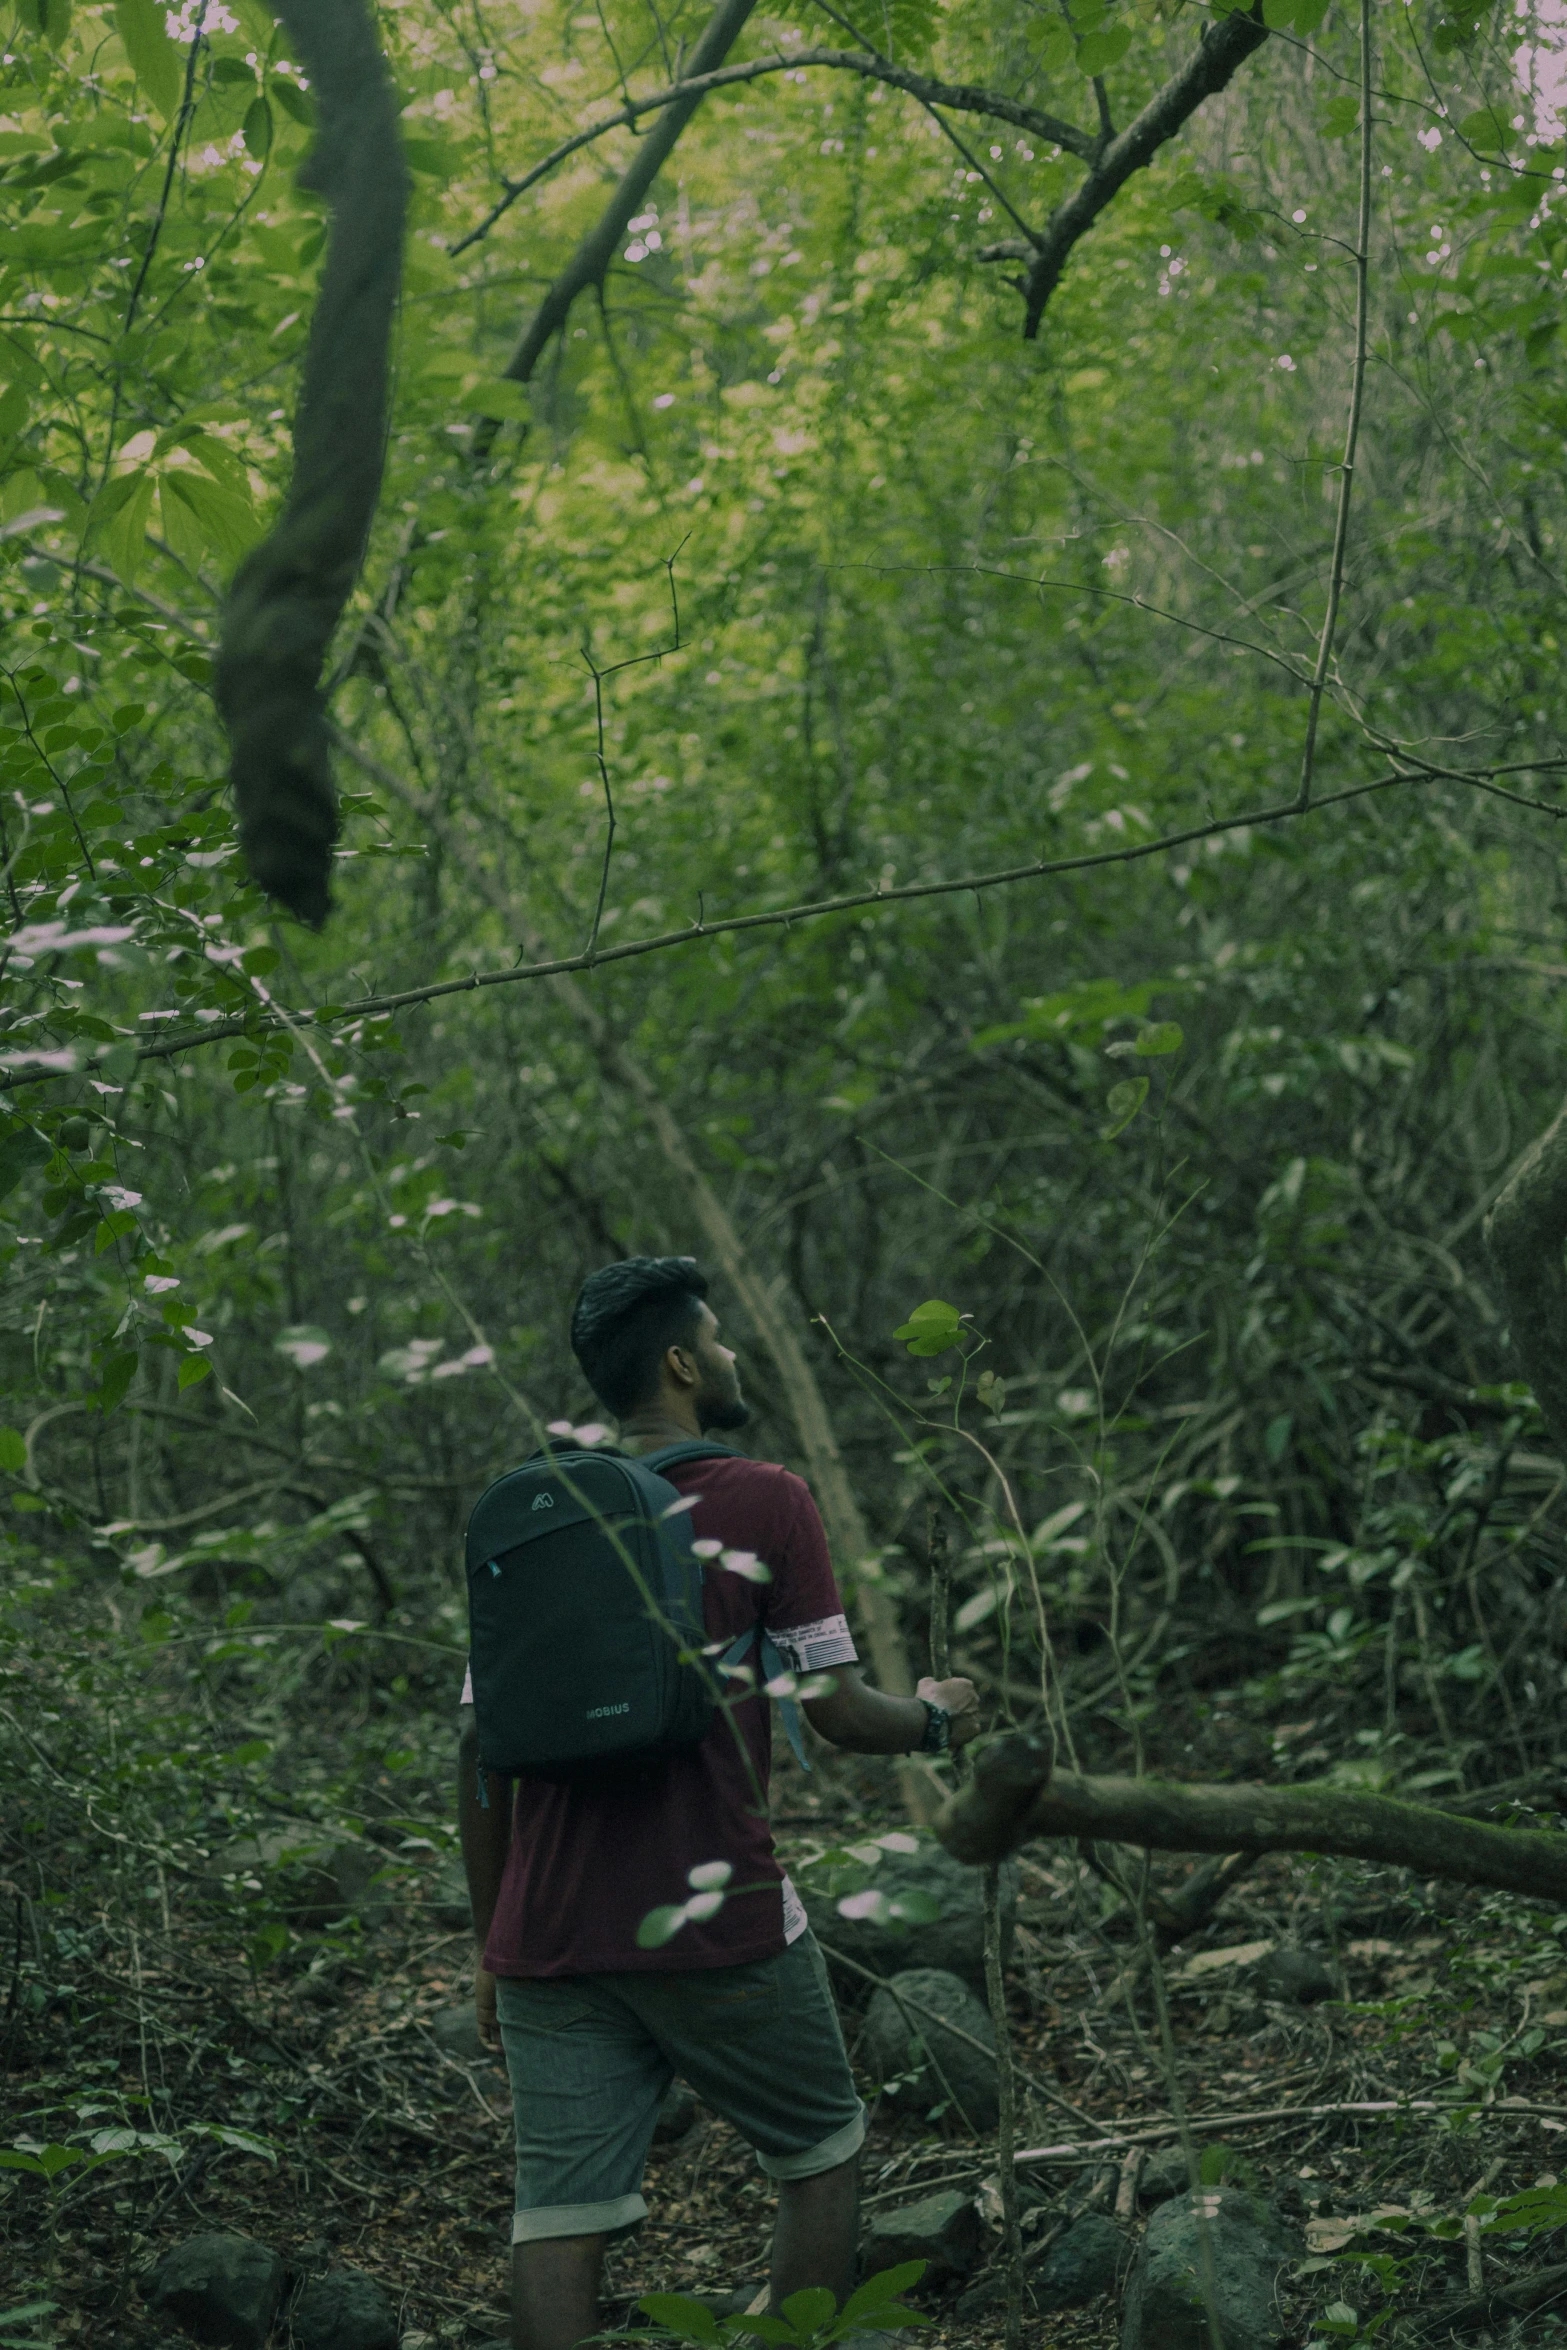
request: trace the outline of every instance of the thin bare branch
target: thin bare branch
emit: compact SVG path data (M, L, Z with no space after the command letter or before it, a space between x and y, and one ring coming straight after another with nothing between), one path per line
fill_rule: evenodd
M860 909L984 890L1070 872L1142 861L1194 842L1289 821L1303 812L1294 800L1205 822L1124 846L967 875L857 891L830 898L710 921L552 961L526 963L346 1003L278 1013L276 1019L241 1016L162 1038L139 1047L138 1060L160 1059L238 1035L267 1033L276 1028L352 1024L455 994L594 969L707 939L779 927ZM1391 773L1313 801L1311 813L1422 780L1405 773ZM339 749L371 776L399 788L381 764L339 732L335 738ZM0 1093L59 1072L16 1067L17 1055L0 1076Z
M1342 592L1349 520L1366 371L1368 328L1369 254L1372 184L1372 34L1370 0L1361 0L1360 47L1360 85L1361 119L1358 232L1355 251L1356 283L1355 348L1344 456L1341 467L1328 595L1309 695L1299 792L1302 809L1308 804L1311 793L1320 710L1333 651Z
M1093 135L1068 122L988 88L942 81L916 73L869 52L814 47L776 53L686 77L664 89L630 100L614 113L572 135L517 179L505 182L503 194L476 227L451 248L453 259L483 239L519 198L577 152L619 128L633 127L646 114L779 73L805 69L843 70L895 87L926 105L938 105L1003 121L1089 161L1098 143Z

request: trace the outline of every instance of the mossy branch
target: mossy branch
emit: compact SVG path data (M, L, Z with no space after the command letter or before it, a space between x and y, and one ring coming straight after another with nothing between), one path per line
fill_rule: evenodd
M962 1862L987 1865L1034 1837L1088 1838L1152 1849L1217 1853L1315 1852L1406 1867L1420 1874L1490 1887L1567 1904L1567 1836L1488 1825L1440 1809L1318 1782L1289 1787L1183 1784L1146 1778L1092 1777L1052 1770L1047 1748L1026 1734L1005 1735L980 1753L971 1782L949 1800L935 1824L939 1840Z
M231 771L243 851L253 879L300 918L319 927L329 910L332 851L339 830L321 673L327 647L360 568L380 489L387 427L388 349L399 289L408 178L401 152L396 95L364 0L278 0L278 9L319 108L319 130L299 183L326 196L332 213L324 272L312 322L295 426L295 471L282 515L271 535L242 563L229 593L216 668L216 697L231 741Z

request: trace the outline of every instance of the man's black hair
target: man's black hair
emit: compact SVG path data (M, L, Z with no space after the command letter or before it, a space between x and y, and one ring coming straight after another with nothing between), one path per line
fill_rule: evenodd
M709 1284L693 1258L637 1256L605 1266L588 1278L578 1295L572 1315L570 1335L573 1352L594 1394L619 1419L651 1396L657 1386L660 1361L669 1345L691 1345L699 1327L699 1310Z

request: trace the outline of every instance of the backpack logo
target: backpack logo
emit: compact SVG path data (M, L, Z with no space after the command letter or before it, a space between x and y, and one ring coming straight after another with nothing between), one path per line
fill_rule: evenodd
M552 1493L545 1491L536 1496L531 1505L531 1509L535 1512L542 1509L552 1509L555 1505L555 1500Z
M630 1712L630 1705L628 1701L615 1704L602 1706L586 1711L584 1718L589 1721L624 1715Z

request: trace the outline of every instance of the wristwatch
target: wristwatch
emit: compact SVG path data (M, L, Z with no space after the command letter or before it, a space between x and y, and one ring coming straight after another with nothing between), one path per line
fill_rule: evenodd
M947 1710L929 1700L920 1699L926 1710L927 1720L925 1729L916 1751L931 1755L946 1755L950 1750L950 1728L951 1716Z

